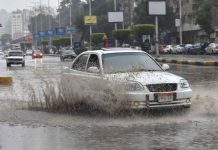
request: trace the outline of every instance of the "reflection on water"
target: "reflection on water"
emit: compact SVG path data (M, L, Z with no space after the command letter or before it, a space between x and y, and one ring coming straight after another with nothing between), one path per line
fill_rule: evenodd
M171 111L158 113L133 114L129 116L113 116L111 117L98 114L94 115L88 113L84 114L70 114L72 115L30 111L20 110L21 106L21 102L17 104L8 103L8 101L0 103L0 112L0 122L9 122L7 123L0 123L0 149L33 150L57 150L61 149L68 150L74 149L76 150L87 149L91 150L114 149L137 149L142 150L146 149L157 150L162 149L177 150L192 149L190 150L213 149L217 149L218 145L218 75L218 69L215 67L208 67L171 65L170 71L189 80L193 91L192 108L188 111L184 113ZM33 60L31 64L27 65L23 71L22 68L12 68L11 72L15 79L13 86L1 86L0 95L0 100L10 97L14 100L23 99L26 93L25 89L26 83L31 83L37 91L41 88L41 77L49 78L47 77L55 78L60 72L62 66L58 65L57 60L53 59L49 63L44 60ZM49 69L49 73L44 70Z

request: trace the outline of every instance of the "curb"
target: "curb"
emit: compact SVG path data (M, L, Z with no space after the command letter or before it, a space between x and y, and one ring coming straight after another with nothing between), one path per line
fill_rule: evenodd
M0 84L6 84L4 85L8 84L12 84L13 80L13 78L9 76L0 76Z
M218 66L218 61L199 61L185 60L170 59L162 58L156 58L155 57L156 61L166 63L182 64L190 65L205 66Z

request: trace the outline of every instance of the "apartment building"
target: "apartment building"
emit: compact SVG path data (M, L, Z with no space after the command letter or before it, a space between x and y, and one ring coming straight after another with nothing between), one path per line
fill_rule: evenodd
M17 10L17 11L12 12L11 21L11 33L13 41L15 39L17 39L23 36L23 23L22 12L21 10Z
M14 11L12 12L11 21L11 30L12 40L14 40L29 34L28 23L29 25L30 11L25 9L24 10L20 10Z
M183 39L183 43L191 43L202 42L208 40L205 33L201 28L200 26L196 24L195 19L194 13L198 8L201 0L181 0L182 2L182 23ZM210 41L214 42L214 41L218 42L218 6L215 5L218 5L218 4L214 3L213 7L211 8L212 12L213 19L212 22L213 22L212 24L216 32L210 36ZM179 0L168 0L168 5L169 5L174 8L174 10L178 17L179 19ZM177 29L177 32L179 32L179 29Z

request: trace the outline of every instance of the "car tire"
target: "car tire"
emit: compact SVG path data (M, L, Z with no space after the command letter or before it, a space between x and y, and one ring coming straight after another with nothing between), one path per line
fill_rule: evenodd
M25 67L25 63L22 63L22 67Z

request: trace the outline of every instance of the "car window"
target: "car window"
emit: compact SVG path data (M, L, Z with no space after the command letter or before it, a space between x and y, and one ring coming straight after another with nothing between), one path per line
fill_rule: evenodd
M9 56L23 56L23 53L21 52L9 52Z
M85 71L86 67L86 65L89 54L85 54L81 55L74 63L73 62L72 69L81 71Z
M162 71L162 70L158 64L149 56L145 53L141 52L130 52L128 53L111 53L102 55L102 59L104 71L107 74L114 73L131 72L150 71Z
M98 67L96 68L100 69L98 56L95 54L91 54L89 58L88 65L88 67L86 68L93 67Z

